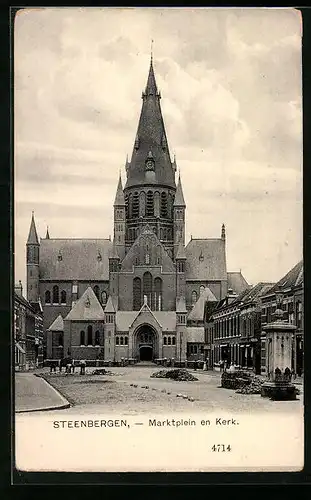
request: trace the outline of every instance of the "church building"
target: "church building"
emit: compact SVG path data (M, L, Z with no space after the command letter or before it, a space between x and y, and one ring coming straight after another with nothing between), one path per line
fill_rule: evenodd
M176 178L176 161L171 158L160 105L161 96L156 84L152 57L146 87L142 94L142 107L131 159L126 161L126 182L123 188L120 175L113 206L114 222L113 239L67 239L51 238L48 230L45 238L39 240L33 213L27 243L27 297L30 303L42 303L45 341L45 358L56 359L70 356L76 359L117 361L124 357L138 362L167 358L182 359L204 359L204 313L209 304L224 299L229 292L239 293L249 286L240 272L227 273L225 225L219 223L219 236L212 238L192 238L186 244L185 237L186 206L180 175Z

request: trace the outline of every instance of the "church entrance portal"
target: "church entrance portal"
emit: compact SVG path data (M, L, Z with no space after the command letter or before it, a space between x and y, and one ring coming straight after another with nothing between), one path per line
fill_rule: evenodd
M140 346L139 350L140 354L140 361L152 361L153 359L153 347L148 345L142 345L144 346Z
M136 350L138 361L152 361L156 356L156 335L152 327L146 325L142 325L139 329L136 336Z

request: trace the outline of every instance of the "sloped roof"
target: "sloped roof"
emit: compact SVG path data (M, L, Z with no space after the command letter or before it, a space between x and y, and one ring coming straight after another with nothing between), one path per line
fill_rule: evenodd
M250 286L245 279L241 272L229 272L227 273L228 281L228 289L232 288L231 289L238 294L239 294Z
M122 271L131 271L137 257L142 266L143 265L146 251L146 244L151 248L156 248L159 252L150 252L150 265L158 265L157 260L160 256L162 270L170 272L175 272L175 267L171 258L168 254L164 246L157 236L148 225L146 225L136 239L122 261Z
M187 258L186 265L186 280L227 280L226 260L225 249L225 241L221 239L191 239L185 249Z
M109 252L112 246L112 242L107 239L46 239L41 240L40 251L40 279L53 280L85 280L89 281L94 280L109 280Z
M203 326L201 327L186 327L187 341L188 342L197 342L204 343L205 339L204 331L204 327Z
M121 176L120 174L119 179L116 194L114 204L114 206L125 206L125 201L122 184Z
M176 299L176 312L181 312L179 313L186 312L187 312L186 304L185 299L184 297L180 297Z
M112 299L110 295L109 295L104 311L106 313L114 313L115 311L115 307L114 307Z
M47 330L50 331L59 331L63 332L64 328L64 324L63 317L59 314L56 319L55 319Z
M100 321L104 320L104 313L103 309L94 292L92 288L88 287L80 298L76 302L71 310L66 317L65 320L69 320L73 321L75 320Z
M226 298L222 299L218 304L216 310L218 311L223 308L235 306L241 304L246 304L255 301L265 294L270 290L273 285L273 283L260 282L254 286L251 286L244 290L234 299L228 304L226 302Z
M290 288L300 285L303 283L303 260L299 262L284 276L270 289L268 293L274 293L279 290Z
M181 180L180 175L179 175L174 202L174 204L172 205L177 206L184 207L186 206L184 198Z
M217 302L217 299L208 287L205 287L204 291L201 293L198 299L194 305L188 316L188 320L195 321L203 321L204 317L205 307L206 302L209 301L213 302Z
M160 104L160 96L157 89L152 60L151 60L147 84L143 96L143 100L136 138L131 159L127 169L127 180L125 189L131 186L146 184L146 178L145 163L150 151L155 161L154 175L153 178L148 177L148 184L165 185L176 189L175 180L175 174L172 166L164 124Z
M175 331L176 327L176 313L172 311L152 311L153 315L161 327L163 331ZM134 321L138 314L138 311L116 311L116 325L117 331L123 332L128 331L130 326Z
M27 244L32 244L39 245L39 241L37 233L36 228L34 217L34 213L32 213L32 217L29 232L27 242Z

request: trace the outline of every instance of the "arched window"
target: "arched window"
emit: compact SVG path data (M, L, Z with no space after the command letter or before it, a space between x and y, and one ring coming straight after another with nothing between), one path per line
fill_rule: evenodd
M139 194L140 193L136 192L133 194L132 211L132 217L134 218L138 218L139 216Z
M98 329L95 333L95 345L100 345L100 333Z
M168 340L168 345L171 345L171 338L169 335Z
M91 325L89 325L87 329L87 343L88 345L92 345L93 343L93 330Z
M146 215L147 217L154 216L154 198L152 190L147 192L146 201Z
M61 293L61 304L66 304L66 291L62 290Z
M161 194L161 207L160 216L163 218L167 218L168 214L168 208L167 197L167 193L163 192Z
M58 304L59 302L59 288L56 284L54 287L53 285L53 304Z
M138 311L141 307L141 280L139 277L135 277L133 281L133 309L134 311Z
M160 278L156 278L154 281L154 287L155 301L155 305L154 309L157 311L161 311L162 309L162 279Z
M166 335L163 339L164 341L164 345L167 345L167 339Z
M157 264L161 264L161 247L159 244L157 247L157 251L156 253L157 257L155 258L157 258L156 262Z
M167 205L168 217L171 218L173 217L173 198L171 193L168 194Z
M85 345L85 333L86 332L82 331L80 333L80 345L83 346Z
M140 193L139 200L139 214L142 218L143 217L145 216L146 200L146 196L144 192L143 191Z
M144 297L146 294L147 298L147 302L149 306L150 307L151 307L152 295L152 277L151 273L147 272L143 274L143 293Z
M51 294L49 290L48 289L45 293L45 304L50 304L51 302Z
M176 345L176 338L174 335L172 338L172 344L175 345Z
M160 194L159 192L155 192L154 195L154 215L157 217L161 216L160 215Z
M126 219L130 218L129 217L129 197L127 193L125 196L125 209Z
M197 301L197 292L195 291L193 291L191 297L191 302L193 306Z
M98 299L100 299L100 293L99 286L97 285L95 285L93 289L95 294Z
M160 231L160 240L163 240L163 229L161 226Z
M130 220L133 216L133 197L131 193L128 196L128 216Z
M116 345L119 345L119 337L117 336L115 340L116 340Z
M128 338L126 335L124 338L124 344L127 345L128 345Z
M204 284L203 286L202 284L200 287L200 295L202 295L203 291L204 293L205 288Z
M120 338L120 345L124 345L124 339L122 335Z
M101 294L101 298L102 304L106 304L107 300L107 294L104 290Z

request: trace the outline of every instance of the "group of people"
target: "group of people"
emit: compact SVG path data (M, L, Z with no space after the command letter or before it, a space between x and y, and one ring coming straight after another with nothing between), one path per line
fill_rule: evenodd
M70 358L63 358L58 361L54 361L50 363L50 372L56 372L57 364L58 366L60 374L61 373L64 366L65 370L65 373L69 374L71 373L75 373L75 368L78 366L80 367L80 374L83 375L85 374L86 362L85 360L80 360L78 365L75 362L75 360Z

